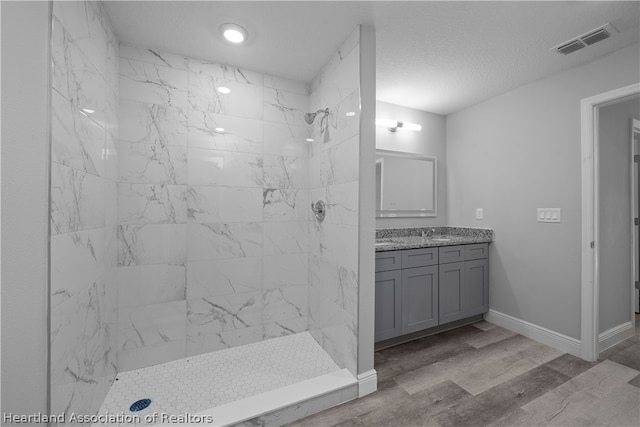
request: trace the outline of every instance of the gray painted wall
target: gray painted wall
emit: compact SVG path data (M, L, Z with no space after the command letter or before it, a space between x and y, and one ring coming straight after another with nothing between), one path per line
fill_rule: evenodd
M630 151L631 139L631 118L640 118L640 105L638 95L633 99L600 108L599 113L599 162L600 171L599 186L600 192L599 215L599 236L596 240L599 246L600 263L599 332L601 333L631 320L630 298L632 278L630 250L632 238L631 198L630 193L631 155Z
M437 216L426 218L376 218L376 227L435 226L446 225L446 177L445 158L446 154L445 135L445 117L440 115L378 101L376 105L376 118L392 119L414 123L422 125L422 130L418 132L400 130L394 133L390 132L386 127L376 126L375 132L375 144L377 149L419 154L437 157L438 180Z
M580 99L638 82L640 73L639 46L635 44L592 62L526 85L447 117L447 223L462 226L490 227L496 232L494 242L490 247L490 308L497 311L574 338L580 339L581 247L581 180ZM539 207L562 207L562 224L537 223L535 210ZM484 220L475 220L475 208L484 208Z
M47 413L47 302L49 198L48 193L49 165L49 79L50 6L48 2L1 2L1 22L2 128L1 201L2 207L1 230L2 237L1 296L1 343L2 411L16 414Z

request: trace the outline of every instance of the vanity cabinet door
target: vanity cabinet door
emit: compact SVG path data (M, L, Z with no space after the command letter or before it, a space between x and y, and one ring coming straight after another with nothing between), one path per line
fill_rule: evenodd
M479 314L486 313L489 308L489 259L478 259L480 260L468 261L465 264L465 274L466 284L465 288L466 296L465 306L466 316L473 316Z
M402 269L402 333L405 334L414 332L433 327L438 325L438 266Z
M466 281L465 277L466 273L465 262L457 262L455 263L443 264L439 265L439 324L443 324L458 320L467 317L465 309L465 293Z
M375 340L376 342L396 337L402 334L402 289L401 285L402 277L402 270L395 270L376 273L375 288Z

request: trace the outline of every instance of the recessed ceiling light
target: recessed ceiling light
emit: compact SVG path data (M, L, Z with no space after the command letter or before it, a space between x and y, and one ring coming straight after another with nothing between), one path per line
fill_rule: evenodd
M224 132L225 130L224 128L220 127L216 127L214 130L217 132Z
M222 93L223 94L227 94L231 92L231 91L228 87L224 87L222 86L217 88L218 92Z
M235 44L239 44L245 41L248 36L247 32L244 28L239 25L231 23L225 23L220 26L220 31L224 38L228 41Z

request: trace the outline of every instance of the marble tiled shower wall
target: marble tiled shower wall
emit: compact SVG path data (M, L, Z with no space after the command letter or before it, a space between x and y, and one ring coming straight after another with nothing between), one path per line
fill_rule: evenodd
M50 337L51 359L51 413L93 413L98 410L116 373L116 285L117 255L116 251L117 209L117 158L114 140L117 135L118 43L100 2L65 2L53 1L52 33L52 106L51 218L51 332Z
M118 198L119 213L118 248L119 313L118 318L118 369L123 371L306 330L308 325L309 144L305 141L311 131L302 118L309 108L308 88L304 84L189 58L125 45L120 46L120 78ZM221 85L232 90L227 95L216 91Z
M331 113L324 121L318 116L314 124L312 150L310 158L310 194L312 202L322 198L327 204L327 213L323 224L313 221L310 232L309 263L310 272L309 293L309 330L314 337L338 364L357 374L358 259L359 195L359 129L360 123L359 60L359 30L356 30L332 57L312 83L310 99L311 111L328 108Z

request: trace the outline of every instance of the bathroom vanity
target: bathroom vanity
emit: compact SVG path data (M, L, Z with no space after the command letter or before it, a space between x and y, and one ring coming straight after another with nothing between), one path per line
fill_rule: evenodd
M376 240L375 327L375 343L395 339L410 338L421 335L425 335L455 326L466 319L473 320L488 311L489 283L489 261L488 249L493 237L493 230L452 227L418 228L377 230Z

